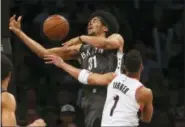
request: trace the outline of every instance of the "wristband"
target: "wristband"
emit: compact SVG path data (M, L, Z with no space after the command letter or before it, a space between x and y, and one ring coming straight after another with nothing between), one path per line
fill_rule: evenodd
M78 81L83 84L88 84L88 78L90 74L91 73L87 70L83 69L82 71L81 69L79 76L78 77Z

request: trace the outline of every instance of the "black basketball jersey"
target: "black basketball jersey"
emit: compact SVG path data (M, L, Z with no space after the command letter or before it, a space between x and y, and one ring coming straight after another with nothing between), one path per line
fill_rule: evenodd
M81 63L81 67L82 69L86 69L90 71L95 73L99 73L103 74L109 72L115 72L117 68L117 71L120 71L121 65L121 61L123 54L123 53L118 51L117 49L115 50L107 50L94 47L88 44L83 44L80 49Z

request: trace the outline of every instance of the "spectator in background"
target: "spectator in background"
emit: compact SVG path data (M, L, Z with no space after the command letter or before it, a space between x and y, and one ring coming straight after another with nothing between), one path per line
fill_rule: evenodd
M146 86L153 90L153 96L154 112L152 120L148 125L142 126L140 127L174 127L174 117L169 110L171 106L170 105L169 101L170 101L169 91L168 89L168 85L166 84L165 83L164 77L160 69L155 68L151 69L150 68L147 84L146 82Z
M153 68L159 68L159 67L156 61L155 61L148 57L148 49L144 43L140 40L138 40L137 42L136 40L135 49L139 51L143 59L143 62L144 68L141 75L141 79L142 83L143 83L145 84L148 80L149 71Z
M61 89L58 93L57 97L57 101L58 103L57 108L59 106L60 107L66 104L68 104L72 102L72 93L71 93L66 89Z
M164 110L168 108L170 108L169 103L169 98L168 94L169 92L168 88L168 84L165 84L164 76L163 75L159 68L157 70L157 68L155 69L150 69L148 77L148 82L147 80L146 86L153 90L153 95L155 108L162 110Z
M67 104L68 105L64 105L61 107L60 118L61 124L60 122L60 127L67 127L72 124L74 125L72 126L76 125L73 123L75 122L76 112L75 107L71 105Z
M58 102L57 108L61 110L62 107L66 105L72 105L70 106L74 107L77 118L76 117L75 122L78 126L82 127L86 126L84 124L85 120L84 119L84 114L82 109L76 105L76 101L73 101L73 93L68 90L64 88L62 89L58 92L57 98Z
M57 127L58 125L57 126L59 118L58 115L59 114L55 108L53 107L46 107L42 112L43 117L45 121L46 122L48 127Z
M72 123L68 124L68 127L77 127L76 124Z
M168 80L170 85L169 90L172 92L170 93L171 99L171 103L173 107L176 111L175 112L175 116L177 119L184 119L185 117L185 108L183 107L184 105L184 65L183 52L180 52L175 56L170 59L169 63L168 76ZM181 120L183 121L185 120Z
M183 54L184 56L183 52L178 53L176 56L175 56L170 59L169 63L168 67L169 65L168 74L169 80L170 80L174 83L172 87L171 85L172 89L180 89L184 87L183 82L184 76L183 78L184 72L184 59L182 58L184 58Z
M29 89L26 91L27 105L28 109L33 109L37 108L36 99L36 91L33 89Z
M40 118L38 112L34 109L28 109L26 119L27 125L30 124L37 119Z

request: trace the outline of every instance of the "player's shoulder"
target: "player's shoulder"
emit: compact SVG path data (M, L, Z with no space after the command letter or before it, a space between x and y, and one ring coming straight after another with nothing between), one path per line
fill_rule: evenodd
M107 38L117 38L121 41L124 41L124 39L122 35L118 33L114 33L112 34Z
M126 80L128 84L133 84L131 85L135 88L138 88L139 86L139 88L143 86L143 84L138 80L133 78L127 77Z
M122 79L126 76L124 74L120 74L114 73L116 74L115 79Z
M13 95L11 93L7 92L3 92L2 95L2 100L3 98L6 99L15 99Z
M115 73L116 76L114 77L113 81L117 81L121 82L125 80L126 76L125 74L117 74Z
M7 107L11 107L16 105L15 98L12 94L7 92L3 92L2 95L2 105Z
M141 89L141 94L145 95L146 96L151 96L152 94L152 90L149 88L143 86Z
M118 37L122 37L122 35L118 33L114 33L109 36L109 37L113 36Z
M142 86L138 88L136 92L136 97L139 99L137 100L145 101L149 100L153 98L153 95L152 90L142 85Z

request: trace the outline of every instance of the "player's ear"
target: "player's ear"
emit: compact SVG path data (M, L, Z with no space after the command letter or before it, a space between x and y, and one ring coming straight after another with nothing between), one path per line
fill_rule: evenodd
M141 72L142 72L144 68L143 64L141 64L140 67Z
M104 26L103 25L103 30L104 32L108 32L108 27Z

